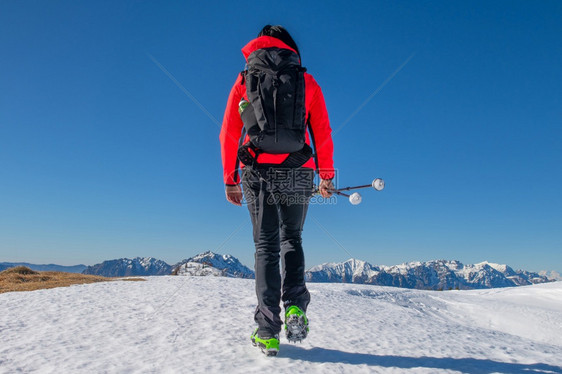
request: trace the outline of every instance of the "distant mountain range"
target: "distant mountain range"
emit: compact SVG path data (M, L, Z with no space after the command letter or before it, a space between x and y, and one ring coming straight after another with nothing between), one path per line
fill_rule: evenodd
M541 274L522 270L515 270L508 266L485 262L472 265L465 265L458 261L439 260L423 262L411 262L393 266L376 266L360 260L351 259L341 263L327 263L313 267L306 271L305 275L307 282L326 282L367 284L408 288L439 290L460 289L476 289L519 286L560 280L560 275L555 272L541 272ZM160 260L150 257L129 259L125 258L107 261L91 266L79 265L75 266L37 265L22 263L0 263L0 271L8 267L23 265L39 271L58 271L77 272L112 277L166 275L210 276L220 276L244 278L254 278L254 272L231 255L221 255L208 251L182 261L174 265L170 265Z
M173 275L183 275L204 276L208 275L221 276L244 278L254 278L254 273L252 270L240 263L240 261L231 255L221 255L208 251L182 261L172 266L160 260L150 257L129 259L125 258L105 261L101 263L86 268L82 273L111 277L134 276Z
M92 266L88 266L83 272L83 274L99 275L109 277L137 276L168 275L171 273L172 267L163 261L150 257L137 257L133 259L124 258L106 261Z
M518 286L549 282L547 277L536 273L520 270L515 271L510 266L484 262L473 265L465 265L457 261L440 260L424 262L411 262L393 266L374 266L364 261L351 259L342 263L327 263L313 267L306 272L306 280L310 282L334 282L367 284L407 288L441 290L456 289L476 289Z
M0 265L0 271L13 267L18 266L25 266L35 271L53 271L75 273L81 273L88 267L85 265L81 265L65 266L53 264L33 264L21 262L2 262Z

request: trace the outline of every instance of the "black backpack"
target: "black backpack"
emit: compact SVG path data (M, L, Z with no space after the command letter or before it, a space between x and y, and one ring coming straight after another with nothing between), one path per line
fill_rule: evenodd
M311 148L305 143L306 123L305 92L304 73L306 69L301 66L298 55L291 50L273 47L256 50L247 57L247 70L243 72L246 84L247 95L249 103L241 103L240 110L245 129L250 139L250 144L240 149L239 154L240 160L247 165L249 160L242 159L247 155L247 148L251 148L256 155L263 152L274 154L292 153L291 158L298 157L302 161L301 165L309 159L312 153Z

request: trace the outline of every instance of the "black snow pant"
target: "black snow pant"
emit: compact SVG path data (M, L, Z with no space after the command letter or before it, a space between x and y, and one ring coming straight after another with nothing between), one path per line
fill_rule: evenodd
M295 305L305 311L311 299L305 284L305 263L301 235L313 186L314 170L306 168L297 168L293 169L273 167L267 168L254 168L246 166L243 170L242 180L244 193L253 226L253 235L255 246L255 284L258 304L253 317L259 328L258 334L262 336L279 333L283 323L280 317L280 300L285 308ZM281 258L281 274L278 266Z

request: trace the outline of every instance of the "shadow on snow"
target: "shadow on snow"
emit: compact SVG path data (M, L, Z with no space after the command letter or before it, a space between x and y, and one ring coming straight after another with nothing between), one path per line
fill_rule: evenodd
M486 359L466 358L458 358L416 357L375 355L360 353L355 353L316 347L317 348L307 349L291 345L289 346L285 345L280 353L280 357L286 357L297 360L322 363L342 363L354 365L361 365L402 368L402 369L419 368L427 368L451 370L459 370L465 373L472 374L503 373L523 374L536 373L562 373L562 367L539 363L531 364L524 364L500 362Z

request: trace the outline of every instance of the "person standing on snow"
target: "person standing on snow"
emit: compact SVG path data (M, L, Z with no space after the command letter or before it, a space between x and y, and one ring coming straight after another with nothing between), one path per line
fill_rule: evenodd
M251 336L252 344L260 347L266 355L277 355L279 348L279 333L282 326L280 303L282 299L285 310L285 330L287 339L292 343L304 339L308 333L308 321L305 314L310 300L304 277L305 263L301 236L309 201L313 191L314 169L320 175L319 191L323 198L331 197L334 175L331 130L322 91L316 81L301 65L299 48L284 27L266 25L256 37L241 50L247 61L246 70L239 75L229 95L220 135L221 149L226 200L240 207L244 195L252 222L255 247L255 282L258 304L253 317L258 326ZM317 148L313 158L310 139ZM242 166L242 178L238 172L238 166ZM279 268L280 257L282 268L281 275Z

